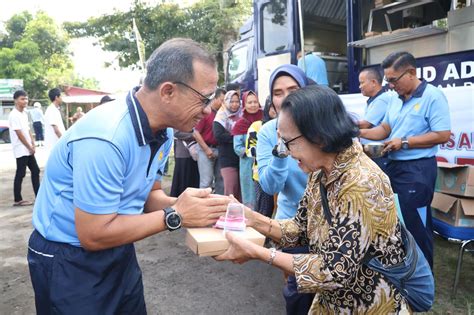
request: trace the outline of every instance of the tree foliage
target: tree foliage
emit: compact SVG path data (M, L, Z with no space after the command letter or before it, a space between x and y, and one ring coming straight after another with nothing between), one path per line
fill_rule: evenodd
M6 22L6 33L0 43L0 78L6 78L23 79L25 88L31 99L45 98L49 89L61 85L81 81L74 73L74 67L68 50L69 38L68 34L60 27L45 13L40 11L34 16L26 11L15 15Z
M237 37L237 29L251 13L251 0L233 0L231 5L221 6L219 1L211 0L202 0L187 8L180 8L174 4L160 4L152 6L136 1L128 12L115 12L111 14L93 18L84 23L65 23L64 27L72 36L79 37L89 36L98 38L103 50L113 51L119 54L119 66L124 67L138 67L139 56L132 27L132 19L134 18L144 43L145 49L145 57L148 58L157 47L167 40L174 37L188 37L202 43L215 54L218 60L222 60L223 46L226 40ZM222 75L222 62L219 67Z

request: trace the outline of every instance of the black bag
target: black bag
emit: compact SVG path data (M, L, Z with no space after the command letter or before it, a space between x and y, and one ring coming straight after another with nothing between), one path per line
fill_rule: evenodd
M397 288L407 301L413 311L418 312L425 312L431 309L434 299L434 290L435 292L434 278L429 265L424 255L411 234L402 222L400 222L403 245L405 249L406 255L402 262L396 265L390 266L385 266L375 257L371 256L368 251L362 262L368 267L382 274ZM319 176L321 200L324 215L329 224L332 225L331 215L327 198L327 192L321 180L322 174Z

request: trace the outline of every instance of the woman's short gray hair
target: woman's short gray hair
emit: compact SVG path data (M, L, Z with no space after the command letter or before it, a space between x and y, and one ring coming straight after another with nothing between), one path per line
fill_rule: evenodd
M211 66L216 66L216 60L202 45L190 39L184 38L174 38L165 42L156 49L149 58L146 65L147 73L143 84L149 89L154 90L162 83L167 81L188 83L193 80L194 76L193 61L197 60Z

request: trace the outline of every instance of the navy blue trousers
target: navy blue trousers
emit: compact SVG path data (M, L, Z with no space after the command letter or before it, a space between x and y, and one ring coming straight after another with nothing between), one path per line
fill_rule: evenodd
M35 295L36 312L40 315L45 314L79 314L83 315L104 314L146 314L141 271L138 264L133 243L101 251L89 252L82 248L63 243L48 241L35 230L31 235L28 246L28 261L31 279Z
M33 129L34 127L36 141L44 141L43 128L41 121L36 121L38 122L33 122Z
M424 254L432 269L433 267L433 227L430 207L434 192L437 173L437 163L435 157L422 159L403 161L390 161L387 165L386 172L390 179L393 191L398 194L402 214L406 226L415 239L418 245Z
M289 315L307 315L309 311L313 301L315 294L309 293L297 293L297 285L295 276L289 275L287 281L287 285L284 287L283 292L286 304L286 313ZM309 253L309 248L307 247L287 248L281 250L286 253L294 254L303 253Z

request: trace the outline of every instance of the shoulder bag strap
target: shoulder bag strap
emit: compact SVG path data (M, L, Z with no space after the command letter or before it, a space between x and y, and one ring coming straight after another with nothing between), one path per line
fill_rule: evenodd
M322 174L323 176L322 170L319 176L319 185L320 189L321 203L323 208L323 212L326 219L330 226L331 225L332 225L331 213L330 213L327 196L327 191L325 187L322 182Z

